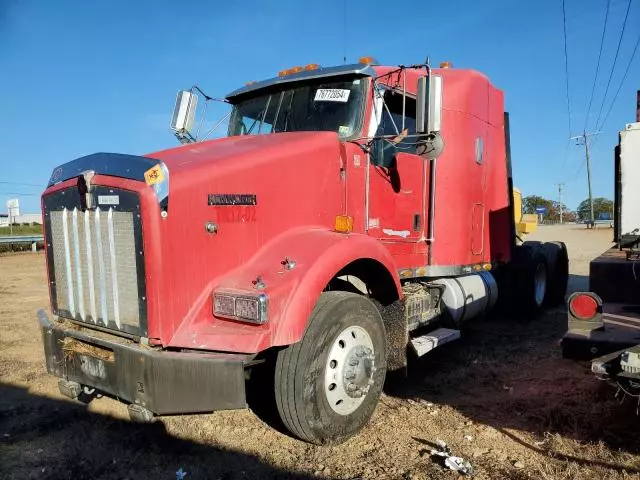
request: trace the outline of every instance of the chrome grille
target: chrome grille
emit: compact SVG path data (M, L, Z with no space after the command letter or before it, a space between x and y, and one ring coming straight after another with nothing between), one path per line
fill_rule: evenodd
M69 208L65 207L60 210L49 210L48 235L50 239L50 258L53 262L53 268L49 271L55 286L53 290L56 310L60 316L95 324L100 326L132 332L139 331L141 326L140 289L137 261L142 258L136 252L136 236L135 213L128 211L118 211L112 207L81 211L79 207Z

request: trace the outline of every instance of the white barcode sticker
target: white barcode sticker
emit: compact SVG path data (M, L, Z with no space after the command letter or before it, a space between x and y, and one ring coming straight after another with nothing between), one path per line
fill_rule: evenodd
M346 103L348 101L350 90L346 89L317 89L315 96L315 101L325 101Z
M103 205L119 205L119 196L117 195L99 195L98 198L98 204Z

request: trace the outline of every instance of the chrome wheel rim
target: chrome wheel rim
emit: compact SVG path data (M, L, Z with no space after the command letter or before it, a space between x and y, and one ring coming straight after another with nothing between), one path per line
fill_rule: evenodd
M329 352L325 368L325 376L324 389L326 400L333 411L341 415L350 415L362 404L374 382L373 375L376 370L373 344L370 336L366 330L357 326L350 326L337 335Z
M546 281L547 283L546 267L543 263L539 263L536 268L534 277L535 285L535 297L536 305L538 306L542 305L546 291Z

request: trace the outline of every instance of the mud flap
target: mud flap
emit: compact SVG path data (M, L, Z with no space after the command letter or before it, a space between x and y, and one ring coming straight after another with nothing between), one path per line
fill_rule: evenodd
M409 332L404 310L402 303L399 300L387 306L383 306L378 303L377 306L383 319L385 327L387 340L387 371L406 374L407 358L407 349L409 342Z

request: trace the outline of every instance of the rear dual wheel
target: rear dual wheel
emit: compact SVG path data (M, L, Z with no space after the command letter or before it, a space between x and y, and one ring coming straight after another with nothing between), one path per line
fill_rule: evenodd
M569 274L569 263L568 254L566 246L563 242L547 242L541 245L549 262L550 269L547 289L544 301L545 306L550 307L554 307L564 303L567 290Z
M364 296L348 292L332 291L322 294L314 309L302 340L278 352L275 367L275 393L277 409L284 426L296 437L315 444L340 443L356 433L368 422L379 400L386 373L386 343L384 326L379 312L373 303Z
M512 304L518 312L529 318L534 318L539 314L543 307L545 296L547 295L548 279L548 266L546 256L539 245L524 245L516 247L514 258L513 282L514 294L512 297Z
M561 242L526 242L516 248L513 261L512 284L512 305L516 311L521 313L530 318L537 316L544 307L553 307L562 303L565 297L568 280L568 256L565 244Z

